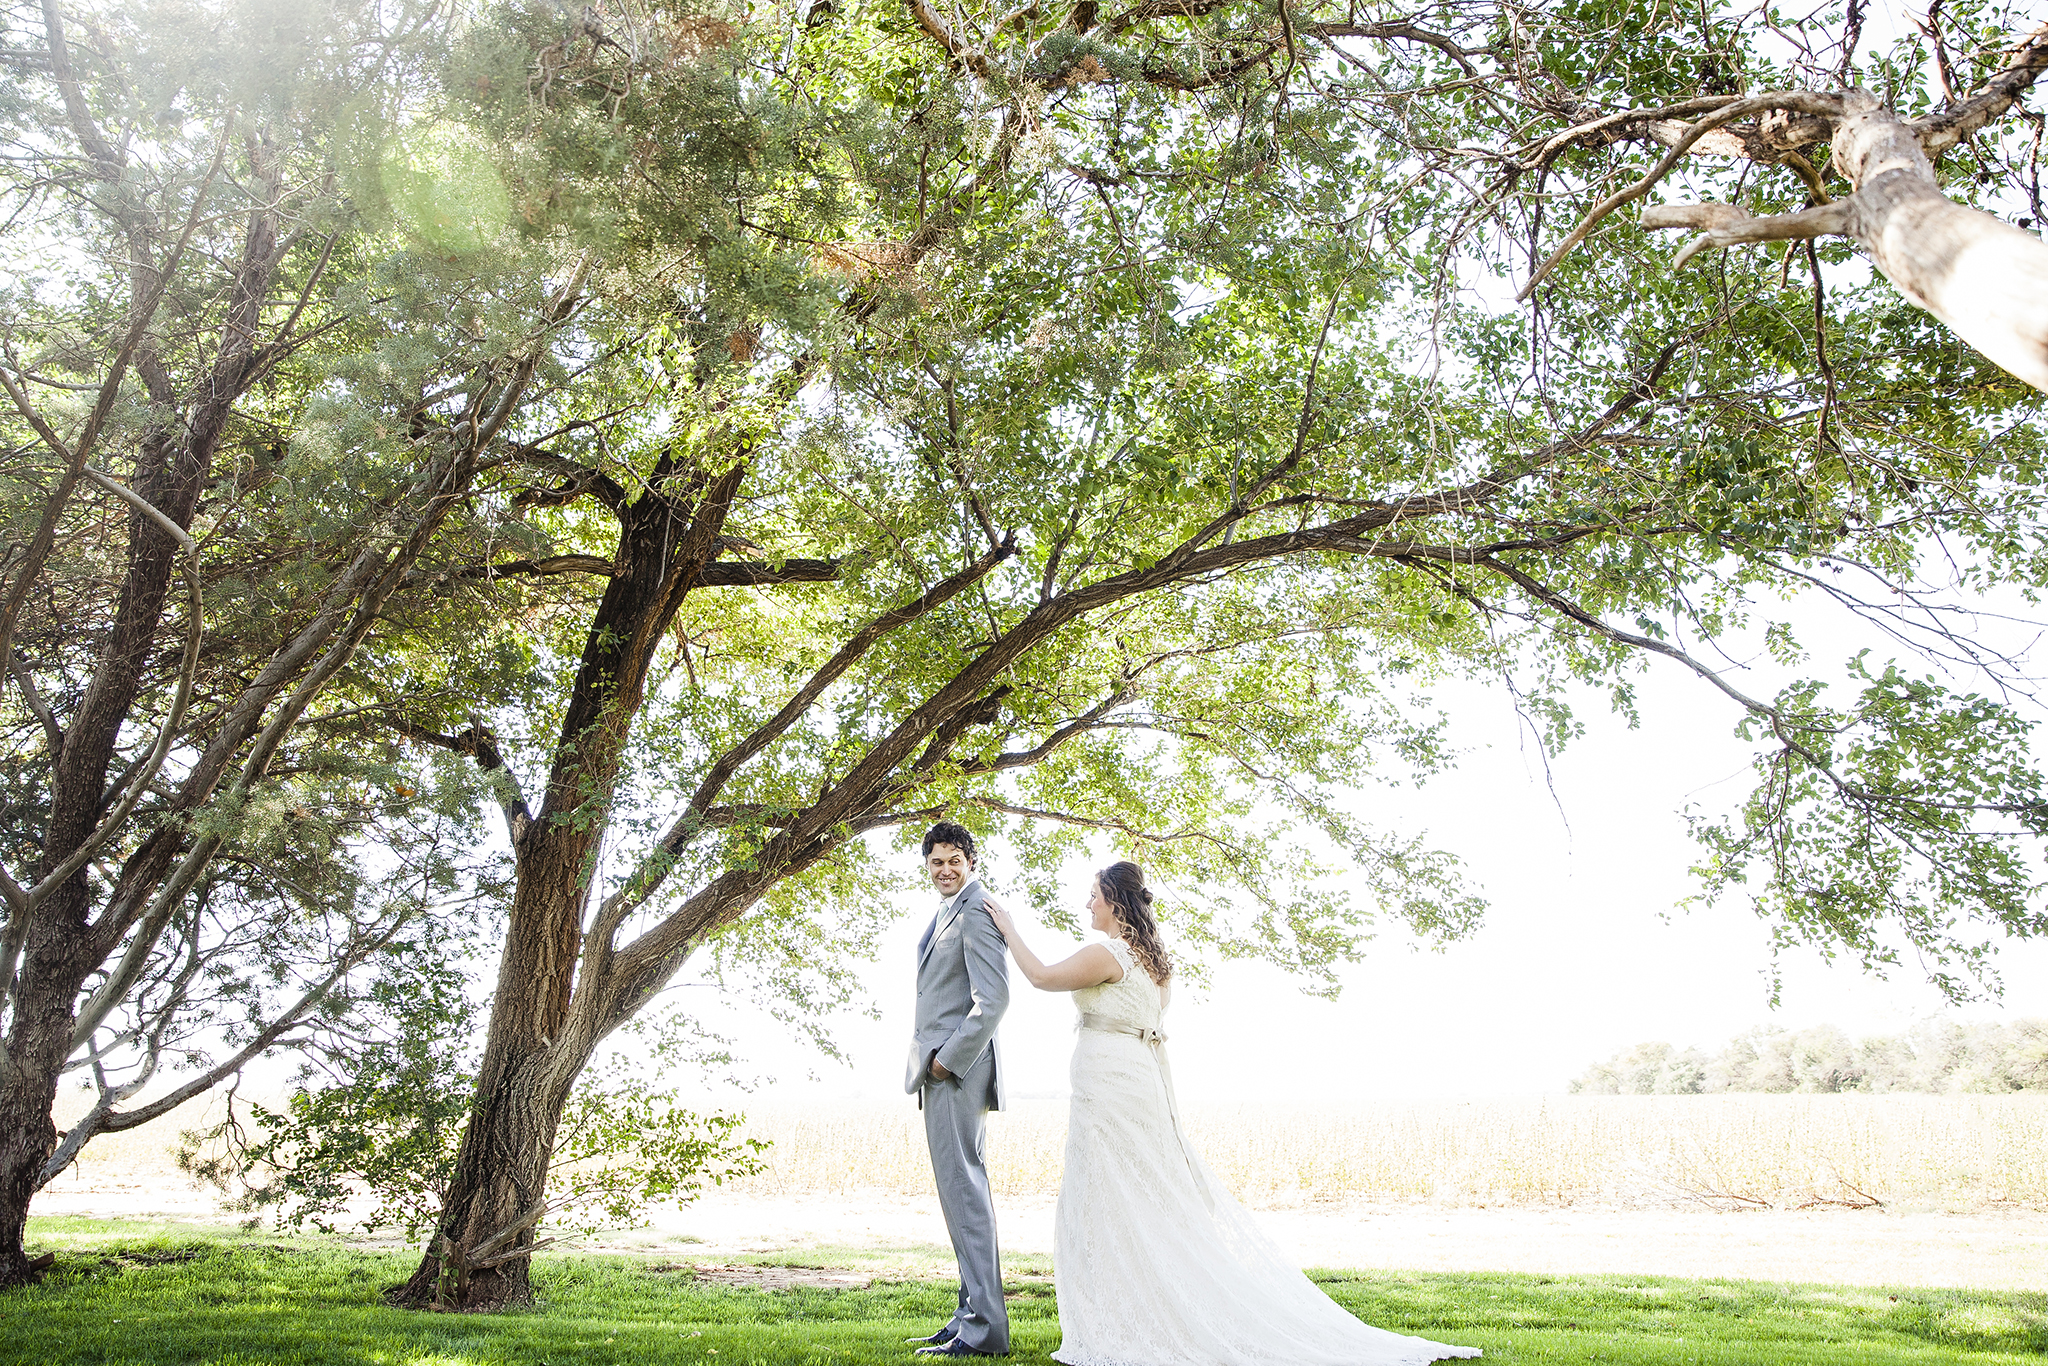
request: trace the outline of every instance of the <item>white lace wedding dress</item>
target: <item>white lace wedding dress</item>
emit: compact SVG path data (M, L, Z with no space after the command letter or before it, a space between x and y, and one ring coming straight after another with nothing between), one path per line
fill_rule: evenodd
M1125 970L1120 981L1073 992L1083 1018L1071 1065L1072 1103L1055 1229L1056 1287L1062 1342L1052 1359L1073 1366L1415 1366L1445 1358L1480 1356L1480 1351L1397 1334L1362 1323L1316 1287L1264 1235L1185 1141L1175 1110L1160 1038L1165 993L1138 967L1130 947L1115 939L1106 945Z

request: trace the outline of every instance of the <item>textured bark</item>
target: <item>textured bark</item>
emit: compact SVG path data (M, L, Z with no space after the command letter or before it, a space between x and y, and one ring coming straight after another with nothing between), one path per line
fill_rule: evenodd
M2048 243L1989 214L1957 204L1941 192L1919 133L1865 90L1845 96L1845 113L1834 132L1833 162L1854 184L1847 230L1887 278L1908 298L1934 315L1991 360L2038 389L2048 392Z
M403 1303L487 1311L530 1300L530 1253L545 1200L549 1161L565 1104L588 1054L536 1045L508 1022L507 1029L494 1028L435 1238L412 1277L392 1298ZM512 986L517 997L520 973L528 966L530 943L509 944L501 966L500 989Z
M65 960L66 936L46 923L33 926L8 1039L10 1067L0 1081L0 1287L21 1285L34 1277L23 1243L26 1218L45 1160L56 1145L57 1135L51 1115L62 1066L70 1051L71 1009L82 974Z

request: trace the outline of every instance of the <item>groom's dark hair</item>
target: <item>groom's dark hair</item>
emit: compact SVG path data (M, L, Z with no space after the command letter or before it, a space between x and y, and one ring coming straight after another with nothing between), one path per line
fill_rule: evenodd
M941 821L930 828L923 838L921 851L924 857L929 857L935 845L942 844L952 845L963 853L971 864L976 862L977 854L974 838L968 830L953 822Z

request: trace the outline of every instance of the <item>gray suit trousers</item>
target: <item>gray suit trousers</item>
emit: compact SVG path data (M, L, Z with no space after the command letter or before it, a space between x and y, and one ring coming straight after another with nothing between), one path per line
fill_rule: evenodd
M927 1077L921 1091L921 1105L938 1193L961 1278L958 1305L951 1324L962 1345L984 1352L1008 1353L1010 1333L1002 1286L994 1212L984 1155L985 1128L995 1074L995 1058L991 1050L963 1075L947 1081Z

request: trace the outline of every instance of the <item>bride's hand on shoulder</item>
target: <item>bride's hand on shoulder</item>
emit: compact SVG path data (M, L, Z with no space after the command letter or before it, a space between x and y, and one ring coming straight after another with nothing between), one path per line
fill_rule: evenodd
M1010 942L1014 936L1015 928L1014 921L998 899L984 893L982 904L1006 942Z

